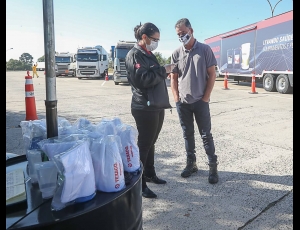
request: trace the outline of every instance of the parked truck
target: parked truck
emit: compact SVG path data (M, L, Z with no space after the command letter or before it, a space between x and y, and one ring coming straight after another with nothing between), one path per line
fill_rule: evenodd
M108 71L108 54L106 50L101 46L97 45L93 47L88 47L78 48L77 53L77 77L78 79L87 78L104 78L106 74Z
M284 94L293 93L293 10L276 16L221 34L209 38L203 41L211 47L215 55L220 75L223 77L227 74L228 78L237 81L251 81L253 75L255 78L255 82L262 82L264 90L271 92L278 92Z
M45 62L37 62L37 70L40 71L45 71Z
M55 67L56 77L61 76L71 76L76 77L76 54L68 52L56 52L55 55Z
M125 58L130 49L132 49L136 42L134 41L121 41L121 40L114 46L113 46L111 51L112 53L111 58L112 56L113 62L113 77L114 83L115 85L119 85L119 83L128 83L127 74L125 63Z

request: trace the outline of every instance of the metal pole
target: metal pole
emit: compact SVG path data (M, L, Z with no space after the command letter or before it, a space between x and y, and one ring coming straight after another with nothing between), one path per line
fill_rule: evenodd
M43 0L43 11L44 33L44 42L45 64L45 72L46 98L45 102L46 110L47 138L55 137L58 136L57 108L56 87L55 61L55 50L54 27L54 19L53 4L53 0Z

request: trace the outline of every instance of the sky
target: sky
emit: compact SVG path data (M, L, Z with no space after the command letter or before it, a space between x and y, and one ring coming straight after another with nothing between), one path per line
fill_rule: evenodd
M194 36L200 43L210 37L236 29L271 17L274 8L273 16L293 10L293 0L270 0L271 7L267 0L153 0L149 1L117 0L34 0L27 1L22 0L6 0L6 61L17 59L24 53L29 53L35 62L44 55L44 33L43 10L43 1L53 1L53 8L55 51L60 52L74 52L80 47L102 45L108 53L119 40L136 41L133 28L141 23L152 22L160 29L160 41L158 47L154 52L160 52L164 58L170 57L173 51L181 45L176 34L175 27L176 22L182 18L188 18L194 31Z

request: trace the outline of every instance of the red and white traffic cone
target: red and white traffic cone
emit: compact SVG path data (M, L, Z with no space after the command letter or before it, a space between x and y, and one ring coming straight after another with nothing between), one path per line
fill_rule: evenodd
M106 72L105 81L109 81L108 72L107 70Z
M255 80L255 75L256 74L252 73L252 81L251 88L251 92L248 92L252 94L256 94L259 92L256 92L255 87L256 87Z
M32 76L29 75L29 71L27 71L27 76L25 76L25 100L26 112L26 116L25 120L36 120L38 119L36 111L36 107L35 100L33 83Z
M224 81L224 88L221 89L228 90L229 89L228 86L228 77L227 72L225 72Z

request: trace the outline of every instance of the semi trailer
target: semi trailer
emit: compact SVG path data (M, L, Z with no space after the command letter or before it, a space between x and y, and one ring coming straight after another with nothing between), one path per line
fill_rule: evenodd
M293 10L281 14L225 33L224 33L205 39L204 43L208 44L212 49L217 60L217 67L222 78L227 74L227 78L236 81L251 81L253 76L255 76L255 81L262 83L265 90L271 92L278 92L284 94L293 92Z

